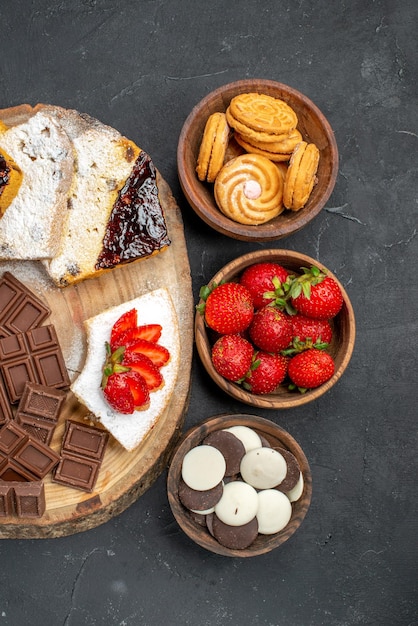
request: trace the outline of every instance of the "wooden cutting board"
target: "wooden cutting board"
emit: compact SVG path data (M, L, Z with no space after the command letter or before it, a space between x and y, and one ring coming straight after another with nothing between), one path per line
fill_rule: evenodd
M143 443L133 451L127 452L117 441L110 437L94 491L90 494L53 483L49 474L45 479L46 512L41 518L29 519L10 517L0 517L0 538L48 538L68 535L93 528L119 514L141 496L154 482L164 469L181 432L188 403L193 341L193 300L190 270L181 214L169 187L159 173L157 180L171 244L165 251L153 257L110 271L99 277L62 289L55 287L39 262L0 262L0 275L9 270L51 308L51 316L43 323L51 323L55 326L70 377L72 381L82 369L87 347L83 321L110 307L122 303L159 287L168 287L178 316L181 349L179 374L171 401L154 428ZM59 453L66 419L84 421L88 412L69 391L51 445ZM27 104L10 109L0 110L0 117L6 124L11 125L24 121L33 110Z

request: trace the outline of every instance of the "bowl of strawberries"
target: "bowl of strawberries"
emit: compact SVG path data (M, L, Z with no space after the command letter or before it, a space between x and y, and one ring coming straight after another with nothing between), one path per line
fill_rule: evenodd
M260 408L275 409L290 408L308 403L324 394L341 378L351 358L355 341L355 316L349 297L337 277L314 259L304 254L288 250L266 249L245 254L224 266L200 291L200 300L196 307L195 324L195 338L197 350L205 369L216 384L229 395L246 404Z

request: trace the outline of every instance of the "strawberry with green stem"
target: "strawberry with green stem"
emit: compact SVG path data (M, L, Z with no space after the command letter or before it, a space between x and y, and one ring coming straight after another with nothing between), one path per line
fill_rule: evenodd
M254 313L254 309L252 297L247 288L235 282L226 282L202 287L200 291L201 302L196 307L199 312L204 315L205 321L208 327L220 334L237 334L246 330L252 321Z
M253 298L254 308L258 309L272 303L285 309L287 300L286 296L290 288L292 276L289 271L277 263L271 262L262 262L248 266L243 272L240 278L239 282L249 290Z
M328 381L334 375L335 367L333 358L327 352L314 348L303 351L297 354L290 359L288 367L288 375L291 381L289 388L291 390L298 389L301 393L305 393L309 389L316 388Z
M319 319L330 319L336 316L340 311L343 305L343 298L341 290L337 282L323 271L313 265L311 268L301 267L304 273L293 280L290 290L290 300L293 307L300 313L308 317Z
M211 353L211 357L214 368L222 377L233 382L241 382L251 366L254 349L250 342L239 335L235 334L231 335L223 335L217 339L212 348Z
M272 393L280 383L282 383L286 376L289 359L279 354L274 354L261 351L255 351L253 361L250 369L247 373L242 383L243 388L257 395Z

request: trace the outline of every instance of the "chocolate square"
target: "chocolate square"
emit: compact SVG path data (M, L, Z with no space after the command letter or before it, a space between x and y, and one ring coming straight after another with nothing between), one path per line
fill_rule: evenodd
M16 416L22 413L28 416L37 417L57 422L62 405L66 397L66 393L60 390L36 383L27 383L22 396L18 407Z
M0 427L14 417L11 408L3 382L3 381L0 375Z
M92 459L102 460L104 455L105 449L109 436L107 431L75 421L66 420L66 431L63 439L62 448L62 452L68 452Z
M14 492L13 488L11 484L7 482L0 482L0 517L4 517L12 515L14 512Z
M13 455L14 462L28 470L40 479L44 478L48 472L52 470L59 461L59 456L50 447L43 444L37 440L28 438L18 450Z
M17 517L28 517L37 518L42 516L46 509L44 485L42 481L36 481L32 482L14 484L14 495L15 509Z
M26 383L36 383L60 389L65 389L69 387L70 381L54 326L49 325L32 329L25 333L0 338L0 368L9 399L12 404L18 402L22 396Z
M0 337L23 332L40 325L50 314L50 309L39 299L21 282L17 279L9 272L5 272L0 280Z
M62 453L60 461L55 471L53 482L59 483L64 485L82 490L82 491L91 492L96 482L100 466L100 461L81 457L67 453Z

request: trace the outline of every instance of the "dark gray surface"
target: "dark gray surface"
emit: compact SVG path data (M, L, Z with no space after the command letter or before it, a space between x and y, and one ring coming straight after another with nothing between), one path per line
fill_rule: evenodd
M3 540L0 544L0 625L190 625L235 624L269 626L410 626L418 624L417 593L416 402L417 378L417 173L418 151L417 100L417 33L418 5L415 0L354 0L350 2L270 0L220 1L183 0L178 2L119 0L28 1L0 0L0 108L19 104L45 102L80 109L119 129L151 154L182 209L195 293L226 262L261 245L231 240L213 232L193 214L181 195L176 170L176 143L183 123L193 105L214 88L237 79L263 77L286 83L310 96L328 118L335 132L340 154L340 171L335 189L323 212L299 234L264 246L297 250L317 258L340 278L353 302L357 323L357 340L351 363L343 378L327 395L304 407L284 412L258 411L287 429L304 448L313 472L313 501L304 523L291 540L272 553L251 559L229 559L208 553L191 543L173 520L165 492L165 475L129 510L94 531L54 540ZM217 391L195 356L187 427L217 413L255 412Z

